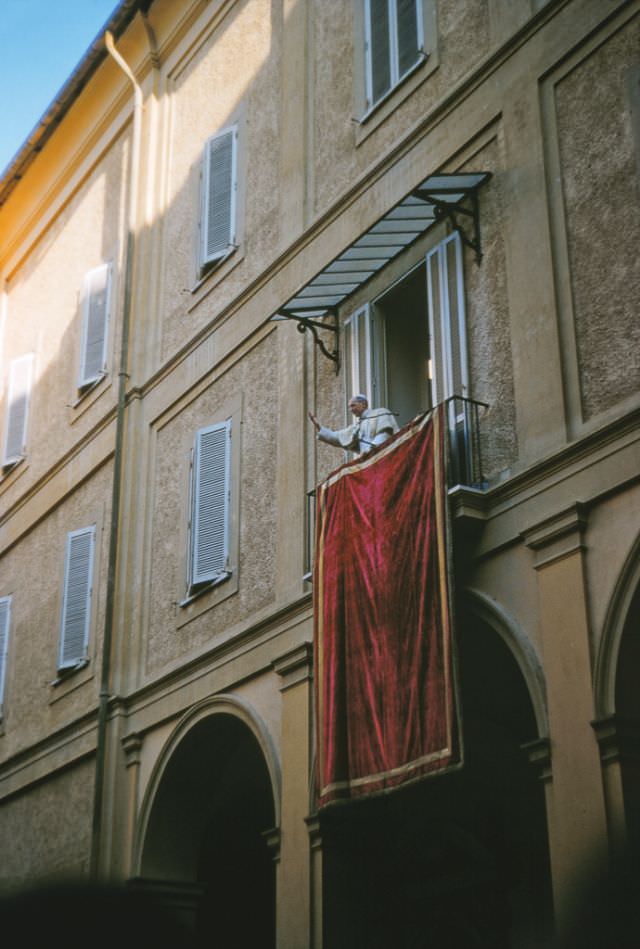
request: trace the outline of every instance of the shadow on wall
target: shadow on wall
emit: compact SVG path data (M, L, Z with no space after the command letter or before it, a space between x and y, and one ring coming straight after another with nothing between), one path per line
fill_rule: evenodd
M612 864L608 872L586 872L579 876L576 882L576 903L564 938L558 940L555 949L637 949L640 945L640 861L638 853L630 853Z
M11 940L11 933L24 945L33 946L41 944L68 949L84 949L88 944L94 949L126 949L132 947L152 946L157 949L195 949L195 942L177 918L166 909L142 894L114 884L94 884L84 881L69 881L42 885L0 898L0 931Z

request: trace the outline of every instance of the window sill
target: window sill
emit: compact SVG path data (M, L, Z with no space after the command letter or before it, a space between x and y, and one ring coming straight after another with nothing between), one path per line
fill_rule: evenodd
M231 246L227 254L215 262L207 266L205 270L201 270L200 275L193 287L185 291L193 298L187 309L187 313L192 313L199 305L220 283L226 277L244 260L244 253L241 244Z
M76 689L84 685L93 678L93 671L90 664L90 658L88 657L70 667L58 670L56 678L50 682L50 687L53 693L50 702L52 703L64 697Z
M176 629L181 628L202 615L238 591L238 576L237 571L229 570L213 581L204 585L186 596L183 600L176 602Z
M92 406L98 401L111 386L111 378L108 373L104 373L100 378L77 390L78 394L74 401L68 403L68 407L71 411L70 423L73 424Z
M438 66L438 58L435 52L423 52L420 59L399 79L397 83L359 117L354 120L356 129L355 146L359 147L381 124L395 112L402 103L406 101L426 79L432 75Z
M229 579L232 575L231 571L223 571L220 575L210 581L207 581L191 589L186 598L178 602L178 607L183 608L188 606L205 594Z

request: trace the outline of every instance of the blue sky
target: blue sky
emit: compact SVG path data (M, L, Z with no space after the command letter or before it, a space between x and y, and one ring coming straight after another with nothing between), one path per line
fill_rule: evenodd
M82 57L96 35L118 4L118 0L0 0L0 174L5 169Z

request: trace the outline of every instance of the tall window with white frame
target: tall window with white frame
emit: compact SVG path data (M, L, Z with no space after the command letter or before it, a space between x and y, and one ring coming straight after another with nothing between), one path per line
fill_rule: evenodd
M6 468L15 465L26 456L27 430L30 398L32 386L34 356L32 352L11 361L9 372L8 395L3 445L2 466Z
M4 716L4 696L8 647L9 634L11 615L11 596L4 596L0 598L0 721Z
M424 47L424 28L422 10L422 0L364 0L366 87L367 109L371 108L380 100L425 58Z
M58 671L68 671L85 664L88 658L88 647L91 613L94 555L96 527L94 525L67 533L65 557L58 665Z
M426 254L423 260L371 301L357 308L345 321L345 370L347 374L347 394L360 391L366 394L371 404L384 405L397 415L399 424L405 424L418 414L441 402L447 402L451 446L458 459L459 478L463 476L468 468L464 456L469 447L469 420L467 400L470 394L467 353L462 240L455 231L436 244Z
M78 378L78 389L83 390L100 380L105 375L107 368L107 344L110 304L111 275L112 269L110 264L106 263L86 273L81 294L82 328L81 357Z
M188 595L192 596L201 590L221 582L230 576L229 558L230 481L231 459L231 418L201 429L197 432L192 456L190 522L188 568Z
M209 138L205 146L202 165L201 193L200 240L199 262L201 274L205 273L213 266L221 262L236 248L237 169L238 129L235 124Z

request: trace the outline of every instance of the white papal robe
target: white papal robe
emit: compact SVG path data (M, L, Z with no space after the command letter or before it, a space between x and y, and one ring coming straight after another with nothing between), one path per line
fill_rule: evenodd
M317 438L325 442L362 455L376 445L381 444L398 431L398 426L394 416L387 408L378 408L374 409L366 409L360 417L352 424L341 430L332 430L323 426L319 429Z

